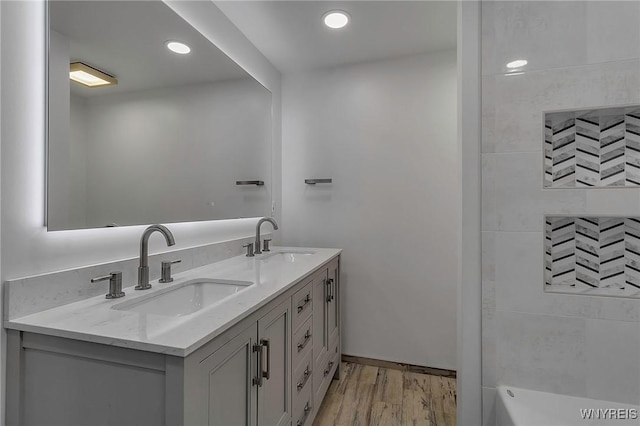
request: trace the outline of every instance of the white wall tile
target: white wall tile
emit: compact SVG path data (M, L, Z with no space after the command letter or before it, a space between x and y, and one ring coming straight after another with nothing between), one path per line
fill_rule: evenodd
M482 285L482 382L483 386L489 386L494 387L497 385L496 378L496 329L495 306L495 283L487 280L483 280Z
M483 415L482 426L495 426L496 422L496 402L497 392L496 388L492 387L484 387L483 385L482 392L483 411Z
M482 234L482 281L495 281L495 233L491 231L483 231Z
M488 86L483 92L487 92L489 97L483 100L483 138L492 138L483 142L483 147L493 152L542 151L544 138L543 127L543 116L545 111L614 106L640 103L640 61L632 60L575 67L534 71L512 76L499 75L483 77L483 85Z
M582 396L586 396L587 359L586 354L586 325L584 319L553 316L537 315L497 311L497 342L498 380L500 384L512 385L534 390Z
M504 72L506 63L521 58L530 61L526 69L531 70L583 65L640 58L640 3L632 1L539 2L517 1L501 2L483 4L482 15L483 40L489 40L493 43L483 43L483 59L482 64L483 74L492 74Z
M640 1L588 1L586 5L586 35L585 42L587 50L587 62L592 63L615 61L634 58L640 58Z
M493 35L491 43L484 43L482 67L483 74L491 74L505 72L507 63L517 59L525 59L529 60L528 69L537 69L567 66L586 63L586 2L544 2L510 1L508 2L492 2L491 7L483 7L482 18L483 36Z
M495 310L500 311L508 311L577 317L583 318L619 320L633 322L640 321L640 300L608 297L597 297L581 295L545 293L543 281L543 232L495 232L496 279L495 284Z
M496 202L495 167L497 157L493 154L481 154L482 168L481 175L482 173L482 209L481 214L482 218L481 227L482 231L491 231L497 229Z
M640 323L635 323L618 321L586 320L586 332L587 342L586 346L587 370L587 397L631 404L637 404L640 399Z
M483 76L481 85L482 117L482 142L481 153L490 153L495 151L495 143L496 111L497 105L495 97L496 93L496 78L493 76Z
M497 229L505 231L543 231L543 214L572 214L584 212L586 203L586 196L584 191L567 190L542 190L542 154L538 152L521 153L496 154L495 165L495 186Z
M586 207L585 212L590 215L595 215L604 216L608 215L617 216L640 216L640 189L632 188L624 188L618 189L609 188L605 189L586 190Z

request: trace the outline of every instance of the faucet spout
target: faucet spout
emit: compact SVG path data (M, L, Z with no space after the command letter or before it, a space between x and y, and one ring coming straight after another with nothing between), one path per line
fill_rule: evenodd
M274 230L279 229L278 225L274 218L268 217L262 217L257 223L256 227L255 248L254 254L262 254L261 245L260 230L261 226L264 222L268 222L272 224Z
M155 232L159 232L163 235L168 246L172 246L175 245L175 240L170 230L163 225L155 224L146 228L142 235L140 242L140 261L138 271L138 285L134 288L137 290L142 290L151 288L149 281L148 252L148 241L151 234Z

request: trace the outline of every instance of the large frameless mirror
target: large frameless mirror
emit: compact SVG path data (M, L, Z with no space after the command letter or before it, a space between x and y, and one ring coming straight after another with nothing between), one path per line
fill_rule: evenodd
M48 75L47 224L49 230L60 230L251 217L268 215L271 205L271 93L164 3L160 1L49 1L48 6L49 28ZM174 41L187 45L169 45Z

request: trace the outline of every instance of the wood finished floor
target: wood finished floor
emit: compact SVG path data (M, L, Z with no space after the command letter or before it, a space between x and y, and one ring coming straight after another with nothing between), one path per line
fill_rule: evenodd
M343 362L341 379L333 381L322 404L314 422L314 426L350 425L415 425L456 426L456 383L455 379L358 364Z

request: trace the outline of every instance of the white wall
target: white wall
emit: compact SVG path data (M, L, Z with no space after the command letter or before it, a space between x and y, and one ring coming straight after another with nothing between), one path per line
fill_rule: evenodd
M580 190L542 189L543 112L547 111L633 104L640 104L640 2L482 2L482 133L482 179L483 377L484 396L492 400L497 385L503 384L550 392L637 404L640 398L640 300L543 293L543 214L640 216L640 188ZM530 62L523 75L505 76L507 62L522 58ZM489 409L494 402L485 400Z
M133 227L75 231L47 232L44 226L44 121L45 83L44 40L44 3L40 1L26 2L0 2L1 13L0 38L12 42L3 44L0 59L2 128L1 189L2 206L1 237L2 252L0 266L2 281L11 278L137 256L139 240L143 227ZM273 152L274 170L278 170L280 159L280 77L278 72L230 22L213 3L176 1L171 6L263 84L274 93L273 113L274 117ZM255 220L234 220L170 225L179 248L248 236L254 232ZM164 250L162 238L151 239L151 253ZM279 208L279 175L274 173L274 197ZM4 343L0 353L4 365ZM4 419L4 397L0 416Z
M343 351L347 354L449 369L456 369L456 324L457 240L456 205L460 189L457 170L456 103L456 51L448 51L317 71L287 74L283 78L283 239L286 244L301 246L339 247L344 249L342 268ZM305 186L304 178L333 178L333 185Z

